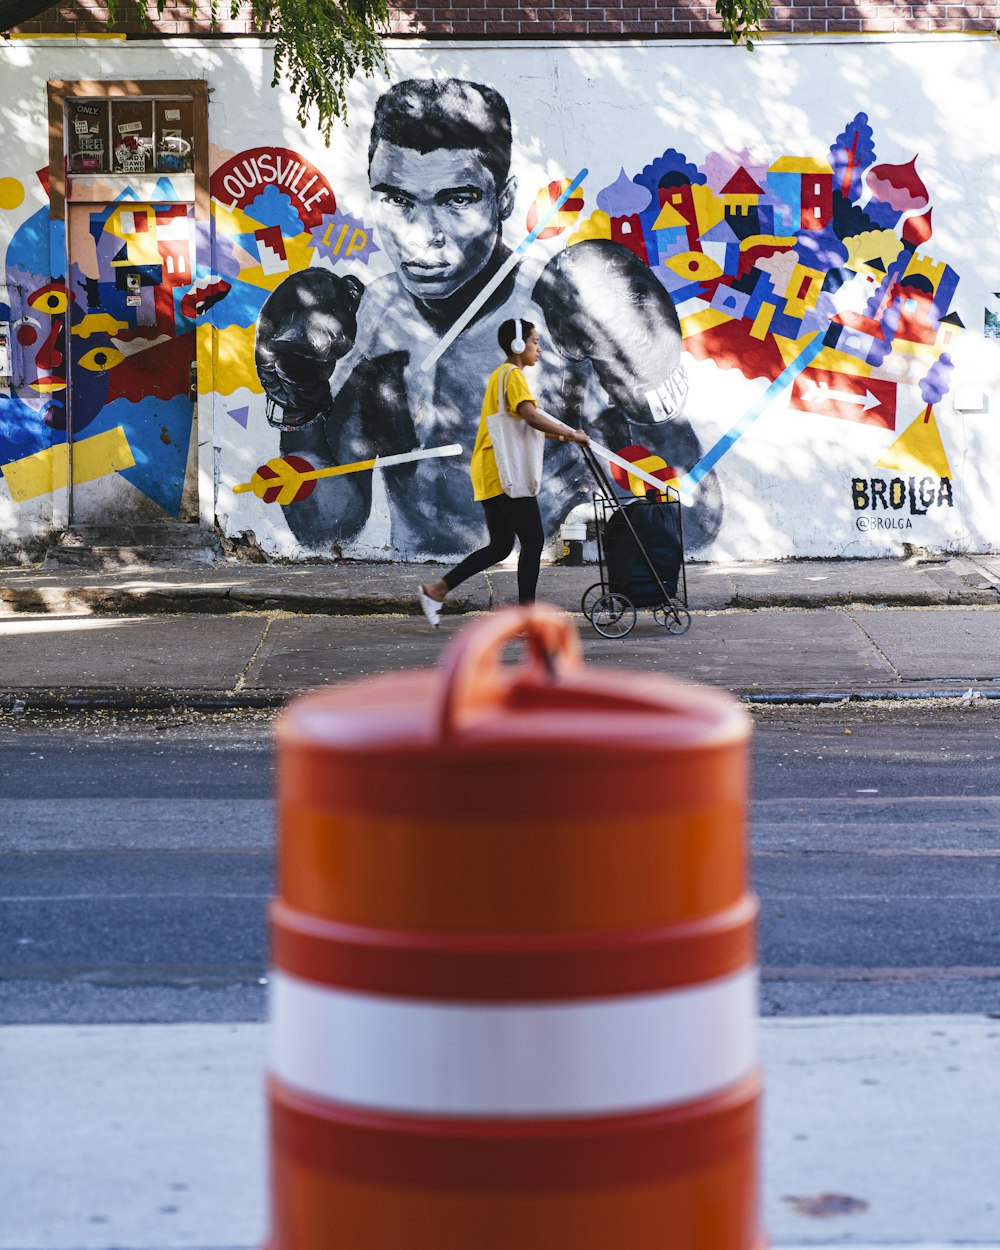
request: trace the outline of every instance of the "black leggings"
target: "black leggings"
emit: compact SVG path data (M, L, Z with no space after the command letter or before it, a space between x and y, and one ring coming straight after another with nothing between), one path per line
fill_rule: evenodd
M512 498L502 494L482 501L490 541L487 545L468 556L442 578L450 591L473 575L504 559L513 549L515 538L519 539L520 547L517 572L519 604L534 603L544 537L544 533L539 506L536 497Z

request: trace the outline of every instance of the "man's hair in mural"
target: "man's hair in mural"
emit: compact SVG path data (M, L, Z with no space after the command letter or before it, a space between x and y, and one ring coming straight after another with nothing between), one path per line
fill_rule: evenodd
M461 79L410 79L393 85L376 101L368 154L369 168L380 140L424 153L442 149L469 149L475 151L492 175L498 193L503 190L509 176L512 142L510 113L503 97L491 87Z
M506 355L511 355L513 341L516 337L519 327L522 340L526 343L532 333L536 328L533 322L523 319L518 322L512 319L502 323L497 332L497 337L499 345Z

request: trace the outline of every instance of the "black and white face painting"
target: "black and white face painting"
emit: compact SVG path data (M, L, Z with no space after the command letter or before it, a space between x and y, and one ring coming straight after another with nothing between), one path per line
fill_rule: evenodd
M425 300L447 299L477 275L488 262L496 248L502 221L510 214L513 195L510 181L498 194L492 174L475 151L468 149L439 149L424 153L383 140L376 147L370 170L373 207L381 245L390 258L404 288L415 297Z

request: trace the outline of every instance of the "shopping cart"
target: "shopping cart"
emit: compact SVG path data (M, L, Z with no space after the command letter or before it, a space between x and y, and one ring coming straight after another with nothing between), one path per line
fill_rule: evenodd
M652 609L654 620L672 635L685 634L692 624L688 608L680 495L673 488L661 483L661 490L649 489L645 499L620 497L603 464L589 445L581 448L595 482L594 503L600 581L587 588L582 597L581 609L598 633L607 638L624 638L635 627L638 609Z

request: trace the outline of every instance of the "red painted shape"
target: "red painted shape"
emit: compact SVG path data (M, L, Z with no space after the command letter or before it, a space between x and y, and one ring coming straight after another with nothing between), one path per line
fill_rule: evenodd
M899 212L922 207L928 203L929 198L927 190L916 170L916 155L911 161L904 164L893 164L885 163L874 166L866 175L867 184L878 198Z
M750 336L747 322L734 319L686 338L684 342L684 349L697 359L710 359L721 368L738 370L748 379L763 378L774 381L784 369L785 363L770 334L764 339L757 339Z
M244 209L264 191L269 184L290 196L305 231L320 224L324 215L332 215L336 210L336 197L327 179L312 163L298 153L283 147L260 147L242 151L214 172L210 183L212 197L230 209Z
M201 279L185 293L181 300L180 308L182 315L193 320L207 311L231 290L231 284L221 277L210 280Z
M856 161L856 157L859 134L856 128L853 134L851 147L845 170L841 188L841 194L845 199L849 198L851 183Z
M923 290L907 286L905 280L893 287L892 296L899 301L899 319L895 332L895 340L931 345L936 342L938 331L935 321L935 311L931 294Z
M759 196L763 194L763 190L742 165L722 189L722 195L747 196Z
M284 457L286 463L300 473L312 473L313 465L304 458L290 453ZM301 483L292 501L299 502L308 498L313 492L317 484L315 478L310 478Z
M545 227L538 235L539 241L554 237L562 233L570 222L571 216L580 213L584 206L584 199L580 196L571 196L561 207L553 223ZM545 189L549 203L543 206L546 210L559 199L564 190L563 183L559 180L552 180ZM533 231L537 225L541 215L537 199L529 209L526 222L528 232ZM567 215L564 219L563 214Z
M932 233L931 219L933 210L929 208L924 214L909 218L904 222L902 233L903 241L915 248L928 241Z
M644 264L649 264L640 219L637 214L624 217L611 219L611 233L613 241L625 247L640 259Z
M616 454L633 464L653 457L654 453L642 445L630 445L618 450ZM629 482L629 476L626 470L615 464L610 464L610 471L613 479L616 484L624 489L630 489ZM653 476L663 481L669 481L677 476L676 470L664 463L661 468L645 470Z
M191 362L195 357L195 339L192 331L132 353L107 373L109 388L107 403L120 398L136 402L149 398L169 399L187 393L190 384L189 371Z
M791 408L804 412L872 425L891 430L895 429L897 387L894 382L812 368L808 368L794 381L789 402ZM878 401L876 405L865 408L872 398Z
M792 250L790 246L777 245L773 243L762 243L753 245L741 250L739 257L738 275L742 276L754 269L758 260L782 255ZM760 269L761 274L767 272Z

